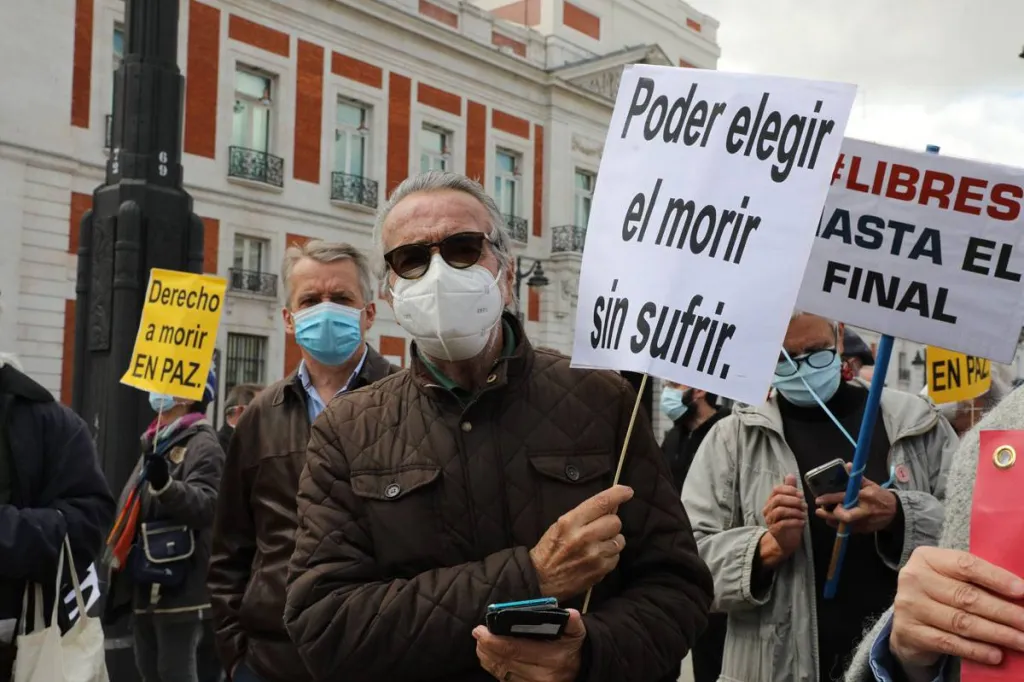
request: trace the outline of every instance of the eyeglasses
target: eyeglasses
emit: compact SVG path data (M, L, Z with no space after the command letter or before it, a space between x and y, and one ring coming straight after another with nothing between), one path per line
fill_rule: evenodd
M423 276L429 268L434 248L436 248L445 262L453 268L464 269L476 264L482 256L486 235L481 232L461 232L449 236L439 241L430 243L422 242L407 244L396 247L384 255L385 262L398 276L407 279L417 279Z
M775 375L781 377L787 377L795 375L798 372L800 365L805 363L810 367L816 369L823 369L829 366L833 362L837 352L835 348L818 350L791 358L792 362L788 359L781 359L778 363L775 371Z

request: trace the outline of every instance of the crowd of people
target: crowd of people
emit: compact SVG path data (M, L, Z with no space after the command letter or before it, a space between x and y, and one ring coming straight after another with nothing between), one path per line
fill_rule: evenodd
M612 372L571 368L567 356L532 345L516 313L514 257L500 210L479 184L453 172L431 171L403 181L378 213L371 260L352 245L316 241L288 248L283 261L284 327L301 349L302 360L289 376L269 386L236 385L225 400L225 425L217 432L207 418L218 384L212 372L199 401L152 392L153 421L140 437L138 464L116 501L107 486L86 424L5 358L0 358L0 678L6 680L17 661L16 631L26 584L51 584L65 535L80 567L96 560L107 579L102 614L109 621L130 617L137 669L145 682L267 682L360 681L674 682L691 650L696 682L956 682L961 657L993 665L1009 650L1024 651L1024 581L969 554L971 496L981 428L1020 428L1023 396L997 375L987 395L969 404L937 406L925 396L884 389L857 507L844 509L841 492L814 495L805 476L837 459L850 463L865 410L873 353L840 322L795 310L790 320L770 392L763 405L724 407L707 391L667 382L658 405L673 426L659 441L643 409L630 426L636 395L627 380ZM552 597L570 613L561 637L541 640L497 635L483 625L490 604ZM394 367L365 341L374 322L379 281L398 322L414 341L410 368ZM844 574L834 599L822 597L839 523L851 529ZM622 484L610 485L625 444Z

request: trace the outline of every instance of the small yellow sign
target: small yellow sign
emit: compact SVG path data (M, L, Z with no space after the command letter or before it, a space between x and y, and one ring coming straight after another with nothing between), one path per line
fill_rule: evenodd
M130 365L121 382L143 390L163 393L190 400L201 400L212 360L226 289L226 282L223 278L154 268L151 273L138 333Z
M991 385L991 362L985 359L930 346L926 350L926 377L929 396L937 403L951 403L970 400L986 393Z

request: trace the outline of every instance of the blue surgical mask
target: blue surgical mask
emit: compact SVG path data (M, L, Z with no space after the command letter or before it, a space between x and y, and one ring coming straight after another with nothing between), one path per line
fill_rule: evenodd
M798 371L794 375L782 377L775 375L773 385L789 403L802 407L810 407L816 405L815 395L824 403L829 401L836 393L841 383L841 358L836 354L828 366L821 368L815 368L810 366L805 362L800 363ZM782 361L788 364L789 359Z
M686 414L690 406L684 399L684 393L682 389L671 387L664 387L661 394L660 405L662 411L671 421L675 422Z
M170 395L154 392L149 392L149 403L154 412L161 413L167 412L174 408L176 401L175 397Z
M323 302L314 306L293 313L296 342L317 361L327 366L338 366L350 358L358 349L362 343L361 310L329 302Z

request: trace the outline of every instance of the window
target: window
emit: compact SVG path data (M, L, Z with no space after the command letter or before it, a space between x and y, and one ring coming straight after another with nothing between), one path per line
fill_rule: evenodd
M255 71L239 68L236 72L232 145L262 152L268 152L270 141L270 126L272 102L272 78Z
M421 153L420 168L421 172L432 170L449 170L450 156L451 133L425 124L420 132L420 147Z
M595 176L591 173L577 169L575 172L575 193L574 226L585 228L588 224L590 215L592 199L595 182Z
M496 153L495 166L495 199L501 213L508 216L518 216L520 212L520 188L519 184L521 176L520 165L520 157L516 154L506 150L498 149Z
M267 337L246 334L228 333L227 338L227 350L225 380L225 394L239 384L247 383L264 384L265 363L267 344Z
M123 26L119 24L115 24L113 32L113 40L112 44L113 58L113 70L115 71L120 67L124 54L124 31Z
M250 237L243 235L235 235L233 267L236 270L257 273L264 272L264 268L268 261L269 242L267 240Z
M359 177L366 177L367 156L369 137L370 110L367 106L339 98L336 111L335 136L335 157L334 162L336 171Z

